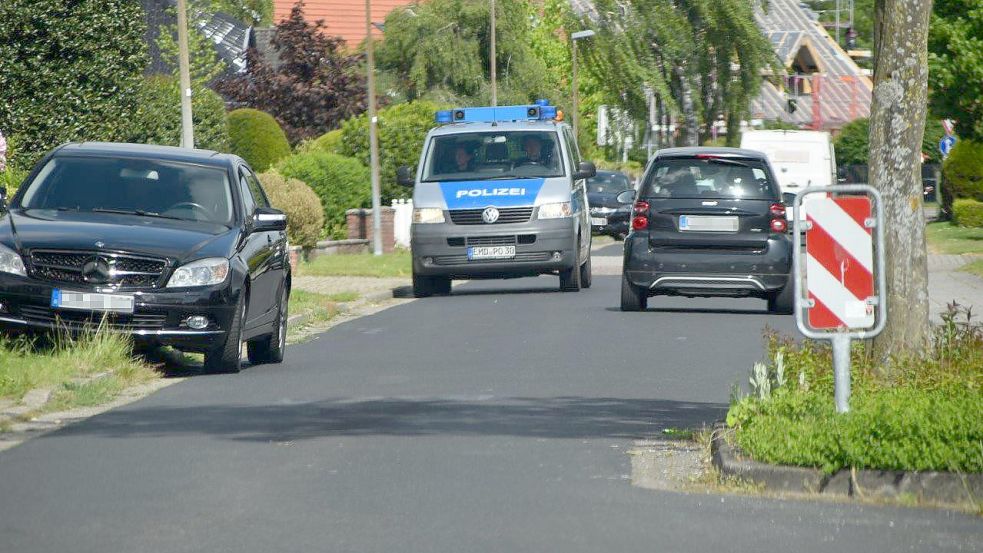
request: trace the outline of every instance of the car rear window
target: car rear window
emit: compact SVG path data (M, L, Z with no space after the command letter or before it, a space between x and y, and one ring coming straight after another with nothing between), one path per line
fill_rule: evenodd
M617 193L631 188L631 184L626 176L618 173L600 173L593 177L587 180L588 193Z
M741 199L776 199L777 190L771 181L769 173L763 161L753 159L737 158L691 157L693 158L670 158L657 161L646 175L641 191L641 197Z

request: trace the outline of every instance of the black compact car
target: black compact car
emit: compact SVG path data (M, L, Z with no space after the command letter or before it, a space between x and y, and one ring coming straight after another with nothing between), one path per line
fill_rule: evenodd
M240 157L208 151L132 144L86 143L62 145L38 163L14 197L0 208L0 329L78 330L99 324L131 334L139 345L170 345L183 350L203 352L207 372L238 372L243 341L251 363L281 362L284 355L290 278L286 234L286 215L271 207L256 175Z
M587 195L590 208L591 228L593 233L609 235L619 239L627 235L629 231L629 221L632 211L631 200L626 203L619 201L618 196L627 190L632 190L631 180L623 173L611 171L597 171L596 176L587 180Z
M793 310L792 244L787 232L786 208L769 162L761 152L731 148L672 148L658 151L648 165L633 207L632 230L625 243L621 300L621 309L627 311L645 310L648 297L656 295L757 297L767 299L769 311L786 314ZM631 201L632 192L621 196L622 201Z

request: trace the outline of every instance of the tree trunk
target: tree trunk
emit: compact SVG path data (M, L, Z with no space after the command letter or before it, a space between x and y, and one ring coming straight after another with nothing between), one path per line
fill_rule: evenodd
M885 248L888 319L884 332L874 340L874 346L879 356L919 351L927 346L929 335L929 312L924 218L923 214L920 158L927 103L927 39L931 0L875 0L874 86L870 122L870 182L883 194L885 218Z
M689 80L685 66L681 64L675 66L674 70L679 83L679 88L681 95L680 108L681 108L684 121L683 146L699 146L699 126L694 103L692 85Z

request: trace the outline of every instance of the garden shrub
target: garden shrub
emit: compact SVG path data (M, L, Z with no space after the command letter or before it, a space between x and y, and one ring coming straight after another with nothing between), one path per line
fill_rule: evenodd
M288 218L288 235L290 243L305 248L314 248L324 226L324 212L319 198L315 192L303 182L294 178L287 178L273 171L258 175L273 207L277 208L285 212Z
M346 229L345 210L353 208L368 207L371 203L371 187L369 170L356 159L335 154L322 152L309 152L294 155L283 159L276 166L277 172L287 177L298 179L308 184L320 199L324 214L324 223L328 236L335 238L346 238Z
M23 156L22 168L30 167L48 150L64 142L84 140L119 140L125 138L128 123L137 106L136 92L149 61L144 34L146 30L145 18L139 2L128 0L90 0L70 2L59 0L2 0L0 5L0 130L6 135L17 134Z
M309 148L312 150L320 151L328 153L340 153L343 132L342 129L336 129L326 133L315 139L309 142Z
M968 198L983 202L983 144L967 140L961 140L954 146L949 155L943 163L943 170L945 179L944 186L948 186L954 198Z
M266 171L270 166L291 153L290 145L285 134L280 126L272 116L259 110L248 108L241 108L228 113L228 121L230 148L231 152L243 158L255 171L260 172Z
M958 225L966 227L983 228L983 202L970 199L956 199L953 203L953 222Z
M181 132L180 89L178 79L164 75L155 75L145 79L138 90L138 102L139 106L130 122L130 129L126 140L130 142L176 146L180 145ZM216 92L204 87L199 87L193 91L192 102L194 136L195 148L229 152L229 137L227 121L223 99Z
M418 162L424 139L428 131L435 126L434 118L435 111L444 107L427 101L416 101L408 103L395 105L378 111L378 137L380 152L380 181L384 203L394 198L405 198L411 194L411 190L396 184L396 171L399 166L406 165L415 167ZM346 120L342 125L342 134L338 153L358 159L367 167L370 162L367 114Z

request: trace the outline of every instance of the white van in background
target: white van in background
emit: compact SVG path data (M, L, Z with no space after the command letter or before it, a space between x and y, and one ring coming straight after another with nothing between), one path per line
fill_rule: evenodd
M787 211L790 233L792 228L793 209L791 209L792 197L785 194L796 194L801 190L811 186L829 186L837 183L835 153L829 132L793 130L753 130L742 133L741 148L764 152L773 167L786 204L790 207Z

